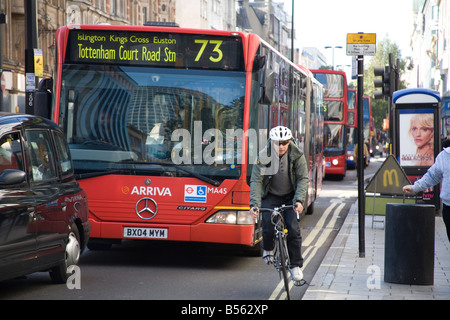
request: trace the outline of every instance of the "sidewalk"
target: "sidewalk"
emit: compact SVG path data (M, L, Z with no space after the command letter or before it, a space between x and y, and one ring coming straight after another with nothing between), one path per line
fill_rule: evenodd
M372 215L365 215L365 258L359 258L358 216L357 201L352 206L342 227L316 273L302 299L303 300L450 300L450 244L442 217L436 217L435 224L435 246L434 285L419 285L397 284L384 282L384 250L385 234L384 223L375 222L372 229ZM384 217L376 216L375 221L384 220Z

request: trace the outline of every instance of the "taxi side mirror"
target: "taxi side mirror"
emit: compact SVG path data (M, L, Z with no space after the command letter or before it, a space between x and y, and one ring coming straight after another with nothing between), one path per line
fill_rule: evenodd
M24 171L12 169L8 169L3 171L0 175L0 186L9 185L14 185L19 184L25 182L26 178L26 174Z

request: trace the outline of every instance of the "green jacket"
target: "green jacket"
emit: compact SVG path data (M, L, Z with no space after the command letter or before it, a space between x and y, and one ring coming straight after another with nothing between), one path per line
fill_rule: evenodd
M292 140L288 149L288 157L290 182L295 192L293 203L300 202L305 207L306 196L307 192L309 177L307 163L303 153ZM264 164L258 159L257 163L253 166L250 182L250 207L261 207L261 199L268 194L269 189L272 178L272 174L265 174L270 166L270 164ZM270 140L265 149L261 153L265 152L270 146Z

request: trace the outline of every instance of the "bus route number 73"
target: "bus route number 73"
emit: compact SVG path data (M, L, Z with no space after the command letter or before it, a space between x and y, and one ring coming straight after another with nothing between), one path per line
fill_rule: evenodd
M216 58L211 55L209 58L209 60L215 63L219 62L221 61L223 57L223 53L220 47L223 41L221 40L201 40L197 39L196 41L195 39L195 43L199 43L203 45L202 46L199 51L195 60L196 62L199 61L203 54L208 43L215 45L214 49L211 51L217 53L218 55Z

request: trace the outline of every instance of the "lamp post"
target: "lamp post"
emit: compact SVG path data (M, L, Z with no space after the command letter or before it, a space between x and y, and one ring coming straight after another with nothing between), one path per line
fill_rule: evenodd
M292 10L291 33L291 60L294 64L294 0L292 0Z
M347 76L347 79L352 79L352 76L349 77L347 74L347 73L346 69L349 68L353 67L350 65L336 65L337 70L341 70L345 72ZM351 75L351 72L350 73Z
M341 46L326 46L323 48L328 49L332 48L330 49L332 49L332 70L334 70L334 49L340 49L344 48Z

